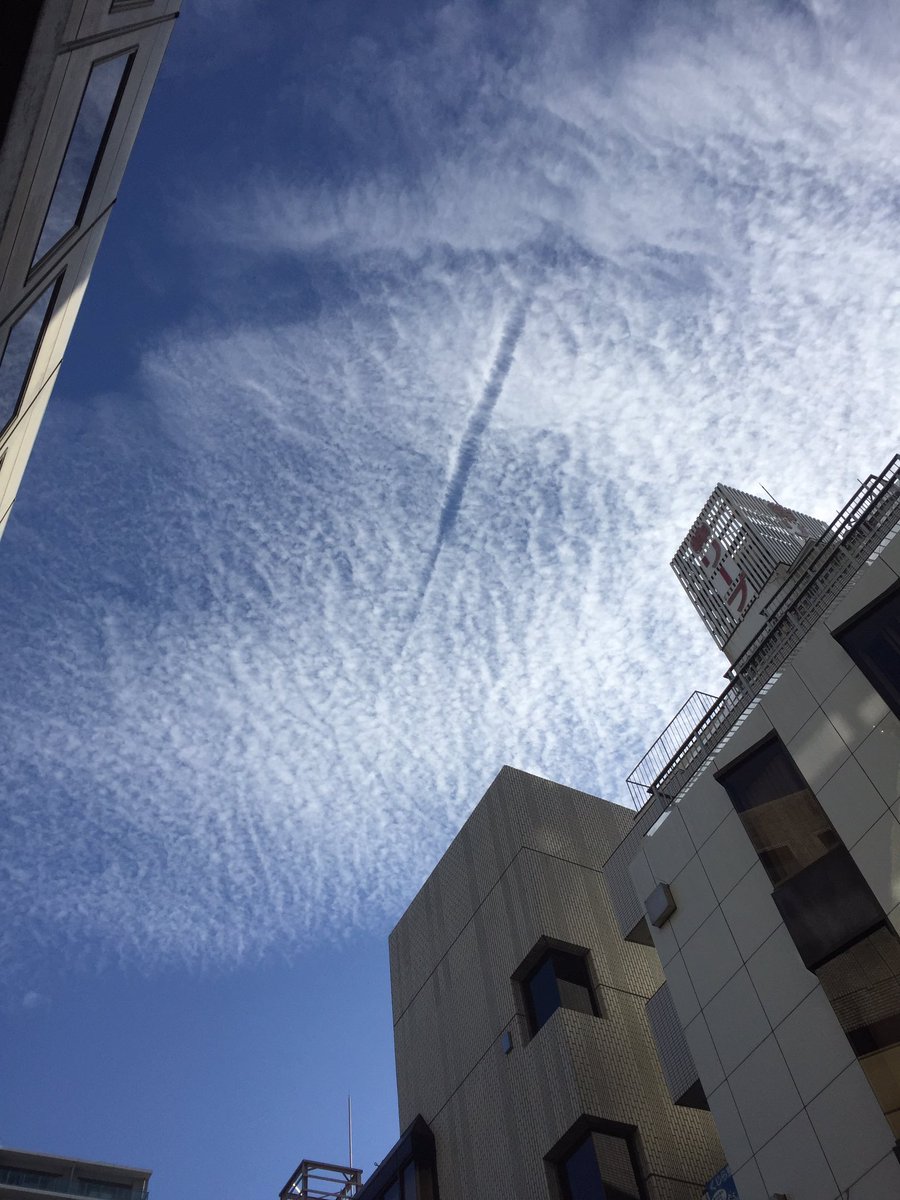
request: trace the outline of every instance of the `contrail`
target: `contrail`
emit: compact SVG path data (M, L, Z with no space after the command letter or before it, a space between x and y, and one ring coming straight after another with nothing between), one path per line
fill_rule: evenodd
M481 441L495 409L513 362L515 351L523 332L531 297L527 296L517 302L506 322L492 366L479 401L470 416L459 446L455 465L447 486L439 518L436 538L420 581L417 600L410 627L414 625L429 587L444 544L454 528L472 468L477 457Z

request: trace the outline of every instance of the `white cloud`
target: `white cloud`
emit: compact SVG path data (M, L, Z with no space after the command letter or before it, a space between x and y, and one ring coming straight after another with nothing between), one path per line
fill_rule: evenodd
M897 132L889 115L888 27L873 4L849 33L826 7L693 25L693 5L661 25L591 20L588 5L568 5L519 35L517 61L460 52L488 34L471 5L444 5L426 43L389 63L393 101L420 149L413 185L392 168L314 186L255 186L213 214L215 229L263 292L268 260L333 258L342 274L313 317L234 321L229 329L170 334L145 359L138 399L101 398L76 432L77 413L59 417L58 448L85 494L47 492L59 538L44 555L60 567L31 597L20 667L5 703L18 745L7 779L14 801L15 859L3 849L19 924L40 938L138 959L230 960L388 920L398 913L503 761L624 801L623 776L693 687L714 688L722 666L666 564L717 479L757 492L760 480L784 501L828 518L866 472L884 465L898 427ZM451 104L457 63L466 100L451 136L422 97ZM505 330L526 295L529 308L504 373L495 371ZM58 648L53 662L34 671L32 640ZM591 71L591 51L608 35L604 76ZM25 807L38 778L45 801L39 814ZM453 521L440 523L454 478Z

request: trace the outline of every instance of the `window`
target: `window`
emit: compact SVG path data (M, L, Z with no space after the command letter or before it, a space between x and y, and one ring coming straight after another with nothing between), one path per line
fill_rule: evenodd
M726 790L773 884L777 886L829 852L828 840L834 833L831 823L780 741L773 738L743 757L737 764L722 771L717 777Z
M3 36L2 69L0 73L0 144L5 138L16 95L18 91L34 32L42 7L36 0L20 1L15 4L4 4L3 9Z
M390 1184L384 1191L379 1193L379 1200L417 1200L416 1166L415 1161L411 1160L405 1166L402 1171Z
M4 431L17 413L51 309L51 301L57 284L53 283L46 288L11 328L0 361L0 432Z
M900 940L886 921L877 899L778 738L765 742L718 775L750 835L773 884L774 901L805 965L815 972L855 1052L896 1138L900 1138Z
M420 1114L406 1130L398 1142L382 1160L357 1193L358 1200L430 1200L437 1195L437 1180L434 1135Z
M62 1176L54 1175L44 1172L20 1167L0 1166L0 1183L41 1191L56 1191L64 1181Z
M729 795L774 887L773 899L805 965L812 971L884 921L884 914L865 879L781 742L773 737L715 776Z
M895 1136L900 1138L900 940L890 926L884 924L818 969L816 973L854 1050Z
M32 262L39 261L78 223L88 199L93 179L115 115L118 101L122 93L133 54L122 54L96 63L92 67L63 160Z
M403 1192L403 1200L417 1200L416 1169L415 1162L410 1161L407 1165L403 1172L402 1178Z
M587 964L587 951L549 948L531 965L532 955L525 963L521 983L531 1034L535 1034L558 1008L562 1007L598 1016L599 1012L594 995Z
M116 1182L79 1177L77 1183L79 1194L97 1200L123 1200L132 1196L132 1189L130 1184L124 1184Z
M644 1193L639 1183L631 1137L593 1129L558 1161L559 1182L563 1200L642 1200Z
M892 592L872 606L836 635L838 641L897 716L900 716L900 588L894 588Z
M796 856L789 846L778 846L764 849L758 851L759 857L774 884L795 875L798 869ZM822 834L818 837L822 840Z

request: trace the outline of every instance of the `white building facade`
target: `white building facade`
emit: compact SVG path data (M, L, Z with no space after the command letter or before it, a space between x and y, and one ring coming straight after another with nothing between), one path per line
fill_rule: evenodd
M178 12L180 0L10 0L0 7L0 35L4 68L0 82L0 535L5 528L40 426L138 130Z
M900 1163L895 1152L900 1124L900 535L900 457L869 478L830 526L719 485L672 564L713 636L732 661L730 685L676 746L663 740L631 779L646 801L629 834L604 866L620 928L627 939L655 945L700 1084L713 1114L733 1180L723 1194L746 1200L892 1200L900 1196Z

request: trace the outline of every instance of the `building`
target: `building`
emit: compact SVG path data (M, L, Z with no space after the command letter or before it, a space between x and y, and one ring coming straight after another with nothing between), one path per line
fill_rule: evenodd
M675 1104L657 1056L652 1029L670 1030L687 1056L680 1025L658 1006L663 975L653 949L621 939L600 868L634 823L631 810L505 766L390 935L390 952L395 1044L401 1128L419 1132L419 1152L399 1150L383 1180L371 1179L360 1194L367 1200L410 1200L414 1196L444 1200L608 1197L613 1200L694 1200L726 1160L701 1093L688 1088ZM404 1168L411 1183L399 1183Z
M719 698L695 697L677 726L652 747L629 781L644 803L632 829L603 869L623 936L654 945L665 972L667 994L683 1028L700 1084L710 1105L740 1200L892 1200L900 1195L900 1164L895 1153L900 1128L900 669L900 457L866 482L827 527L761 499L718 486L676 555L674 568L717 643L730 659L729 684Z
M147 1200L150 1171L107 1164L8 1149L0 1149L0 1200L26 1200L30 1198L50 1200L54 1197L90 1197L99 1200Z
M397 1200L440 1200L437 1185L434 1136L422 1117L416 1117L391 1150L384 1156L366 1182L362 1183L362 1169L303 1159L279 1194L279 1200Z
M900 463L898 456L859 490L830 524L718 484L675 556L673 567L730 666L721 696L693 694L628 779L637 812L504 767L390 936L396 1065L403 1137L357 1194L360 1200L450 1200L483 1196L504 1200L898 1200L900 1191Z
M18 0L4 5L0 21L0 535L5 527L59 368L98 249L179 7L180 0Z

